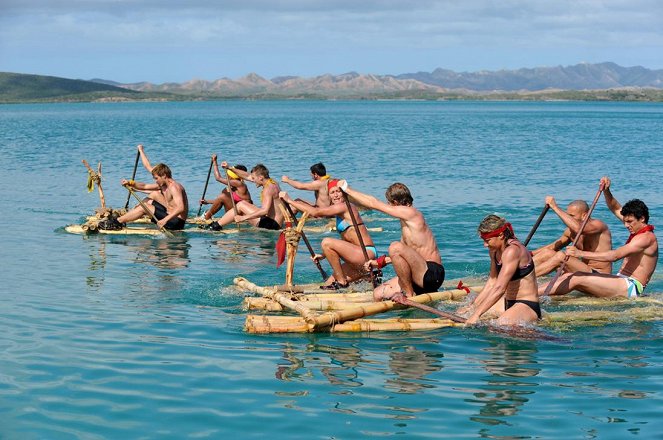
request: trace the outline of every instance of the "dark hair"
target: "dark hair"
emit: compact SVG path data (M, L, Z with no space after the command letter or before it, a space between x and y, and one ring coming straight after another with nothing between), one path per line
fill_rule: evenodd
M162 163L157 163L152 169L151 173L153 176L156 175L161 177L172 178L172 173L169 167L166 165Z
M248 170L246 166L241 164L238 164L233 167L236 169L241 170L247 172Z
M251 173L254 173L263 177L267 179L271 176L269 176L269 171L265 165L261 164L257 164L252 168Z
M649 219L649 212L648 208L644 202L638 199L634 199L625 203L622 207L620 212L623 217L629 215L633 215L636 219L640 219L644 218L644 223L648 225Z
M394 183L387 188L385 195L388 202L393 203L400 206L411 206L413 202L413 198L407 186L401 183Z
M310 169L311 173L316 174L321 177L327 175L326 168L321 161L311 166Z

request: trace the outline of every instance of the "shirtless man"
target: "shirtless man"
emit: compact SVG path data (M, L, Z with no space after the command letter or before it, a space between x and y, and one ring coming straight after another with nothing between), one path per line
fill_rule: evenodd
M576 200L570 203L565 212L560 208L552 196L546 196L546 203L560 218L567 227L563 233L556 241L538 249L533 252L537 277L545 275L558 268L567 256L561 249L573 241L582 223L587 217L589 213L589 207L584 200ZM577 249L593 252L602 252L612 250L611 234L607 224L598 219L590 218L585 226L581 235L576 244ZM612 273L612 262L604 261L589 259L582 260L575 257L569 257L564 268L566 272L581 272Z
M258 187L262 187L262 191L260 196L261 206L259 207L250 202L243 200L239 201L236 205L239 214L236 216L233 209L225 213L222 218L207 225L207 229L218 230L234 221L238 223L248 221L251 225L261 228L273 230L280 230L283 222L283 214L277 206L278 197L280 190L279 186L269 175L269 171L263 164L258 164L252 169L250 173L228 165L227 162L222 162L222 167L232 172L240 177L240 178L254 182Z
M205 212L204 219L209 220L219 211L221 207L224 207L226 213L233 208L233 200L237 203L243 200L253 203L246 183L236 174L233 171L227 170L227 178L224 178L219 171L217 159L217 155L213 153L212 158L214 169L215 179L223 185L229 185L231 192L229 193L228 188L224 188L219 196L211 202L205 199L200 199L200 204L212 204L209 210ZM238 164L234 167L246 172L247 168L243 165Z
M607 177L602 177L601 182L604 186L604 196L608 207L618 219L622 221L630 234L629 238L624 245L616 249L602 252L593 252L583 251L573 247L567 249L567 254L573 257L584 258L611 262L623 259L623 263L617 275L577 272L562 275L555 283L550 293L552 295L563 295L573 290L577 290L598 297L621 297L634 298L642 294L656 267L658 259L658 245L653 226L648 224L649 218L648 209L644 202L637 199L631 200L622 206L611 193L610 188L611 180ZM540 294L545 291L545 286L539 289Z
M368 208L381 211L400 220L402 236L400 241L391 243L388 251L389 255L367 262L367 266L382 268L389 263L393 265L397 276L374 289L374 300L388 299L401 294L409 297L421 293L437 291L444 281L445 272L439 250L435 238L422 213L412 206L413 199L407 186L401 183L395 183L389 186L386 192L387 203L382 202L373 197L347 187L347 182L341 180L339 184L343 190L359 204Z
M331 202L328 190L328 182L330 177L326 172L325 166L320 162L310 166L311 175L313 180L310 182L300 182L290 178L286 175L282 176L281 181L288 184L296 189L310 191L314 191L316 199L314 206L321 208L327 207L331 205ZM311 204L302 200L297 200L306 203L310 205Z
M184 228L188 213L188 200L186 192L183 186L172 178L172 172L167 165L160 163L152 167L149 162L143 154L141 149L141 156L145 158L143 164L147 163L146 168L150 169L156 183L145 183L122 179L121 184L135 190L148 193L148 198L144 203L149 212L144 209L140 204L118 218L110 217L109 222L115 226L119 225L123 227L128 222L136 220L147 214L154 215L158 221L156 223L159 227L171 230L180 230Z

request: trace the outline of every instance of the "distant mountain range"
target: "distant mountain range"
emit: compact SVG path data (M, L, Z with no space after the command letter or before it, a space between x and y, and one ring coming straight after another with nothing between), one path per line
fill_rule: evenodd
M607 62L598 64L579 64L572 66L543 67L528 69L472 72L458 72L442 69L426 72L391 75L360 74L355 72L338 75L329 74L308 78L291 76L266 79L254 73L238 79L223 78L211 81L197 79L182 83L155 84L143 82L125 84L103 79L77 80L45 76L0 72L0 102L90 101L157 100L225 99L465 99L525 99L536 100L559 99L596 100L630 100L663 101L663 70L652 70L642 67L622 67L614 63Z
M138 91L229 96L247 96L261 94L275 94L285 96L313 94L337 97L391 93L420 92L438 94L452 91L469 92L501 92L557 90L590 90L633 87L646 88L663 88L663 70L652 70L641 67L622 67L614 63L607 62L598 64L580 64L573 66L544 67L529 69L471 72L458 72L438 68L432 72L422 72L397 75L375 75L352 72L340 75L323 75L310 78L294 77L279 77L268 80L254 73L236 80L225 78L212 81L194 80L179 84L175 83L155 84L143 82L130 84L106 83Z

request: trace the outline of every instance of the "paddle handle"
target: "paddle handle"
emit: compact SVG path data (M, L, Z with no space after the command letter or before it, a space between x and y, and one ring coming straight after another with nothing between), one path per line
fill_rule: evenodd
M308 239L302 229L301 236L311 256L314 257L315 253ZM321 263L317 259L313 259L324 281L326 281L329 277L325 270L322 267ZM296 217L290 206L286 201L281 199L281 201L292 218L298 224Z
M344 201L348 210L353 226L355 230L364 256L365 262L368 262L370 259L368 255L364 241L361 233L359 229L358 224L351 205L348 198L347 194L341 189L343 196ZM376 271L371 270L371 280L374 288L380 284Z
M529 233L527 237L523 243L526 247L536 231L550 208L550 207L547 203L542 210L538 218Z
M136 155L135 162L134 166L131 180L135 180L138 165L140 158L140 151L138 151ZM125 209L128 209L131 193L129 193L127 197L127 200L125 204Z
M210 163L207 175L206 181L202 195L201 199L199 203L199 208L197 213L197 217L201 215L200 214L202 209L203 201L205 197L209 182L210 176L211 176L212 168L214 162L213 159L209 161L211 162Z
M592 213L604 189L603 183L601 183L594 199L586 216L577 232L575 237L572 242L571 246L575 247L586 225L590 219ZM554 277L548 284L544 292L544 296L548 296L553 288L554 284L562 273L565 266L569 258L569 255L566 255L564 259L560 265Z

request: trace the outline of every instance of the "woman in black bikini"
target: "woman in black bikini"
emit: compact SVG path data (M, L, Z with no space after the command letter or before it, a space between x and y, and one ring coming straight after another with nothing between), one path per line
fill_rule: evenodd
M475 324L479 318L503 297L505 310L498 319L498 324L505 325L515 325L535 321L542 316L537 293L537 283L531 254L521 242L516 239L511 226L505 219L494 215L489 215L480 223L478 231L489 252L491 263L489 278L482 290L471 304L458 312L471 312L466 324Z

